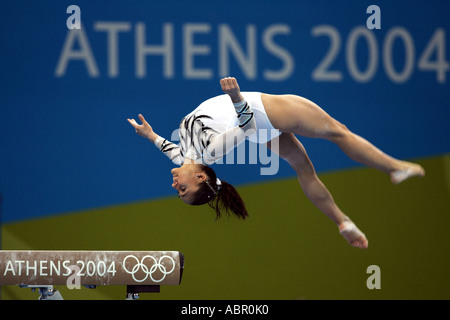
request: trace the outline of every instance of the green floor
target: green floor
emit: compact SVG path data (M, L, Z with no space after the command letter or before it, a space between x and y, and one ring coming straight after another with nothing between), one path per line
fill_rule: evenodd
M213 212L207 207L189 207L174 197L158 200L60 215L49 218L3 225L3 249L94 250L179 250L186 256L185 268L181 286L162 287L160 293L141 294L141 299L450 299L450 154L437 157L416 160L426 168L427 177L411 179L400 185L392 185L387 176L372 169L355 169L325 174L320 176L344 212L353 219L369 239L369 250L351 248L339 234L336 226L310 203L303 194L295 178L254 185L241 186L239 190L247 204L251 217L245 221L225 218L215 223ZM93 289L69 290L64 286L58 288L65 299L124 299L125 287L106 286ZM15 286L2 287L2 299L37 299L38 294ZM368 277L367 268L372 265L379 265L381 289L367 289L366 282Z

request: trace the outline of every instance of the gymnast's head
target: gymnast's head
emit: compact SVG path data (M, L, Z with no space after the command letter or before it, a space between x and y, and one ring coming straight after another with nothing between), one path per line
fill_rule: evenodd
M248 214L243 201L236 189L230 184L225 181L218 180L215 171L209 167L201 164L183 164L182 166L171 170L173 177L172 187L177 190L178 195L183 202L192 205L202 205L207 203L211 208L215 210L216 218L219 219L223 212L234 215L241 219L247 218Z

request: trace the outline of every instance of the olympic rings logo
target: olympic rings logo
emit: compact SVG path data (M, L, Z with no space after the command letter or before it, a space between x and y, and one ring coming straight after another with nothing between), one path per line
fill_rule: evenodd
M139 259L133 255L129 255L124 258L123 263L123 267L125 271L129 274L131 274L133 279L137 282L141 282L145 281L149 276L153 282L159 282L163 281L168 274L172 273L175 268L176 263L172 257L166 255L162 256L158 260L154 257L150 255L144 256L139 262ZM136 260L136 265L129 271L126 266L126 261L130 258ZM162 259L168 259L172 265L172 268L168 271L162 263ZM135 274L140 270L141 270L145 273L145 277L141 279L136 278ZM153 274L158 270L162 273L162 278L158 279L153 278ZM147 258L153 260L153 264L150 267L144 263Z

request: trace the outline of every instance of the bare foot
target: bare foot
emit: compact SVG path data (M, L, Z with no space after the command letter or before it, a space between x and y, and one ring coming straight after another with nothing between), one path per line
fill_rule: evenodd
M392 183L397 184L398 184L404 181L409 178L416 176L422 177L425 176L425 172L423 168L419 165L407 162L402 162L403 168L392 172L390 174L391 179Z
M348 241L351 246L363 249L367 249L368 247L368 241L366 237L357 227L352 221L348 220L346 220L339 225L339 231L342 236Z

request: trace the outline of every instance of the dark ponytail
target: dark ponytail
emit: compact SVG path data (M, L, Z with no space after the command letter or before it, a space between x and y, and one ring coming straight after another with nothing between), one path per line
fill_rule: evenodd
M202 166L202 169L207 176L206 180L200 187L195 196L195 200L190 204L195 205L199 205L207 203L216 213L216 220L220 218L223 212L234 215L240 219L245 219L249 216L243 200L235 188L230 184L225 181L221 180L221 184L217 186L217 176L213 169L206 166Z
M235 188L230 184L222 180L221 183L222 184L216 195L208 204L212 208L216 211L216 219L219 219L223 210L229 214L230 212L240 219L245 219L249 216L247 211L245 207L245 203Z

